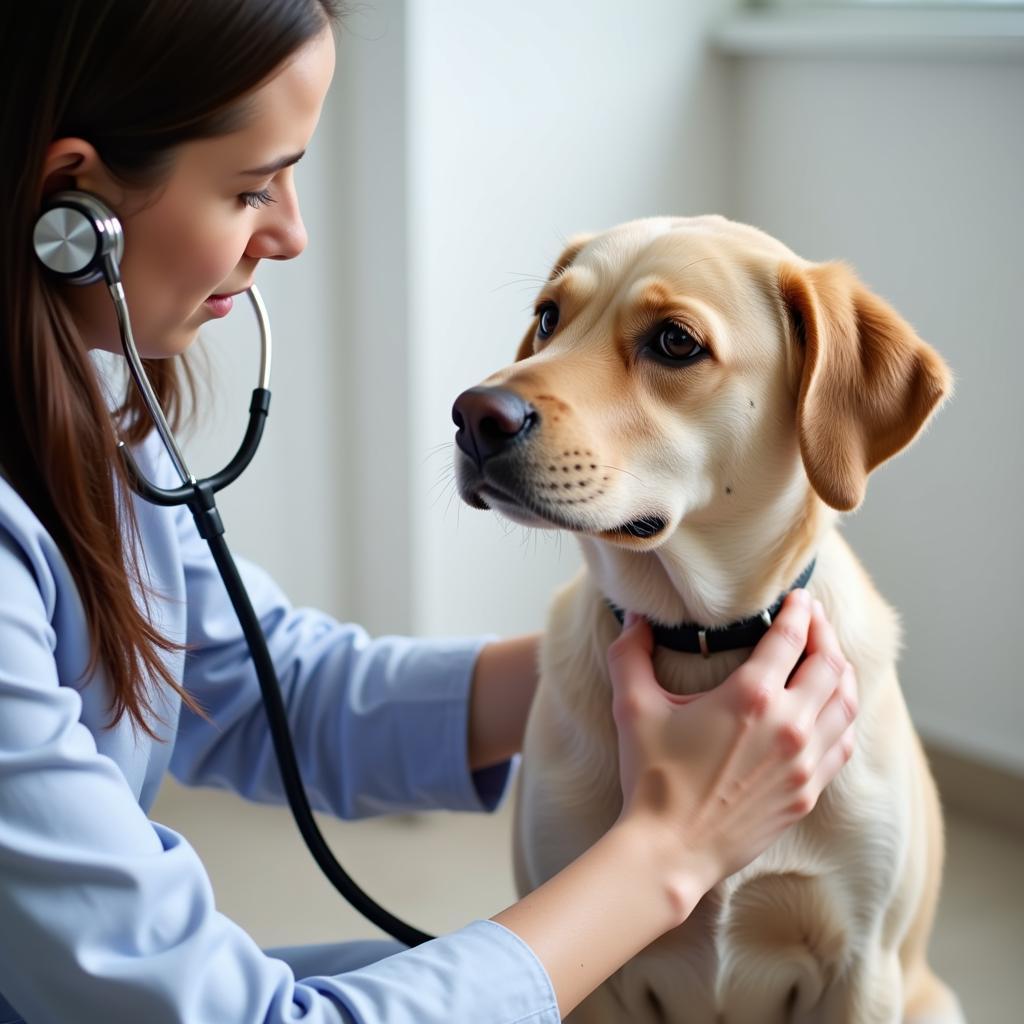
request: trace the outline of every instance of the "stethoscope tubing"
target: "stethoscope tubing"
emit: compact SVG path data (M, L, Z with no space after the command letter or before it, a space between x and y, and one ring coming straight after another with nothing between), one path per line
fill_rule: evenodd
M135 345L123 291L119 281L109 286L118 312L123 345L133 377L182 482L179 487L164 490L144 477L127 446L119 441L118 447L132 489L147 501L164 506L187 505L200 533L209 547L243 631L255 667L284 789L294 820L314 860L331 883L354 908L375 925L408 947L417 946L433 938L390 913L362 890L337 861L315 821L301 777L281 689L263 631L224 536L224 529L213 495L237 478L250 462L262 437L270 400L269 380L271 337L267 310L257 289L251 286L247 293L260 325L261 339L260 385L252 392L249 421L243 441L232 460L219 472L199 481L188 470L145 373Z

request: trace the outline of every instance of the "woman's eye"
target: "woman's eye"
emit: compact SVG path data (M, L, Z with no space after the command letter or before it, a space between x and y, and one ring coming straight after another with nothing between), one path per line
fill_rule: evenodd
M255 209L276 202L268 188L256 191L240 193L240 197L245 204L251 208Z
M652 347L657 354L667 359L679 362L694 359L705 351L704 347L698 342L690 332L680 325L673 323L666 323L661 328L653 340Z
M547 338L553 333L557 326L559 318L559 309L554 303L550 302L541 306L537 312L538 320L538 333L541 338Z

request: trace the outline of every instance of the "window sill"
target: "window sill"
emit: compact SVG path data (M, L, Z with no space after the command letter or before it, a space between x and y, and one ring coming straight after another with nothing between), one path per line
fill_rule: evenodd
M913 10L889 8L866 10L775 10L734 14L712 28L709 39L711 47L724 55L740 57L849 57L856 58L955 57L980 59L1024 57L1024 10Z

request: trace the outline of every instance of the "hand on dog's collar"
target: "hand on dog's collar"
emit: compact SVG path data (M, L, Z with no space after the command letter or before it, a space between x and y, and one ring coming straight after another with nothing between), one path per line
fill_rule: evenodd
M806 586L814 570L817 559L813 559L794 583L780 596L776 602L756 615L722 627L708 627L690 623L668 626L651 623L655 644L673 650L685 653L700 654L707 658L716 653L755 646L768 630L789 592ZM608 605L621 625L624 619L624 611L609 600Z

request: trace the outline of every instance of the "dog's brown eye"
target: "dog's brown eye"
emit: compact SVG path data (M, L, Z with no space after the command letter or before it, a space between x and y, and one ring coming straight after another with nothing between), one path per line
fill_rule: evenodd
M706 351L687 329L675 323L667 323L662 326L654 340L653 348L657 354L671 360L682 361L693 359Z
M557 306L553 302L549 302L542 305L537 311L538 321L538 335L542 338L547 338L553 333L557 326L559 317L559 311Z

